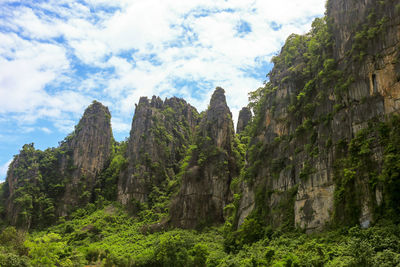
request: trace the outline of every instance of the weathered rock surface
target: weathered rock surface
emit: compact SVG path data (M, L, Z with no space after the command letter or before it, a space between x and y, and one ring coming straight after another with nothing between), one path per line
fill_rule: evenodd
M96 182L96 178L107 165L110 159L113 139L110 119L111 115L107 107L96 101L94 101L85 111L81 119L72 134L66 138L65 142L61 147L66 151L61 160L61 174L66 177L65 190L65 194L61 200L62 204L60 211L60 215L65 216L69 214L69 210L74 208L78 205L83 205L89 202Z
M96 184L98 175L109 164L113 139L111 129L109 109L95 100L86 110L79 123L75 128L74 132L67 137L60 143L60 147L48 149L44 151L36 150L32 144L25 144L19 154L14 157L9 169L4 187L3 197L6 204L6 219L13 225L28 229L32 226L45 226L55 222L58 216L67 216L74 210L85 205L91 201L93 190Z
M195 141L190 152L190 157L185 168L180 189L178 196L174 199L170 209L170 216L171 224L178 227L187 228L194 228L224 222L223 209L231 198L230 185L231 180L238 174L238 169L234 152L234 129L230 111L227 105L223 88L216 88L212 96L209 107L203 116L196 132Z
M127 148L127 155L128 165L125 171L121 175L118 185L118 199L122 204L131 205L133 200L138 202L151 204L152 200L149 196L154 187L166 187L165 183L174 179L179 170L180 163L183 159L187 148L192 138L195 128L198 123L198 113L195 108L188 104L185 100L174 97L163 101L158 97L154 97L150 100L146 97L141 97L136 108Z
M251 110L247 107L243 107L240 111L239 113L237 125L236 132L238 134L242 132L244 130L251 120L252 119L252 115Z
M385 115L399 111L400 79L400 17L395 7L396 1L377 1L369 0L363 1L329 0L327 6L327 17L333 41L332 54L339 70L344 73L347 80L346 89L339 94L334 88L342 85L337 80L329 84L321 84L308 103L316 105L313 115L307 118L293 114L293 99L301 99L301 89L306 86L304 80L293 78L289 75L302 68L303 60L295 59L292 67L283 69L276 64L270 75L271 89L263 109L262 119L259 123L257 134L252 139L251 146L259 147L259 156L248 163L248 168L257 165L256 177L249 190L244 190L238 213L238 224L243 223L244 217L257 207L264 206L268 214L264 221L274 226L280 226L285 220L278 211L284 207L290 211L285 218L294 226L298 226L309 231L321 230L335 218L343 218L345 209L336 207L334 198L337 181L341 179L341 174L335 170L335 166L342 155L339 148L341 144L350 142L361 130L366 128L371 120L384 120ZM360 176L355 179L354 192L357 196L354 205L360 208L359 223L364 226L373 221L373 206L382 201L381 191L371 192L368 179ZM378 163L382 158L379 144L370 144L374 149L374 157ZM255 197L250 195L259 195L262 200L257 202ZM321 90L328 96L322 99ZM309 80L318 77L316 72ZM287 198L284 194L288 192L292 192ZM305 47L298 47L300 52ZM263 191L258 189L264 185ZM291 42L291 36L287 42Z

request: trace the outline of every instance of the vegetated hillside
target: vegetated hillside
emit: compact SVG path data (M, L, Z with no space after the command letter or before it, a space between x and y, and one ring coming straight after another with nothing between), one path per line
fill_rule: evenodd
M208 109L200 114L182 99L141 98L136 108L129 140L119 143L113 140L108 109L96 101L88 107L74 132L61 142L59 147L42 151L36 150L32 144L25 145L10 165L6 181L1 189L4 206L2 211L5 227L0 236L0 266L80 266L87 264L110 266L323 266L395 266L400 264L400 118L399 114L400 88L400 1L363 1L331 0L327 2L326 17L314 20L310 33L289 36L279 55L273 58L274 67L265 86L251 93L249 105L241 111L235 135L231 115L222 87L215 89Z
M383 226L375 226L362 230L358 226L315 234L308 234L297 232L266 231L259 241L255 241L229 254L224 244L223 227L206 228L201 231L176 229L152 233L146 231L146 226L153 222L154 214L147 210L140 213L135 217L130 216L123 208L115 204L101 208L93 206L86 209L81 209L72 214L73 219L59 223L43 231L34 231L29 235L12 227L5 228L0 234L0 266L34 266L137 266L292 266L398 266L400 262L400 253L399 248L400 226L387 223ZM248 228L244 231L252 231Z

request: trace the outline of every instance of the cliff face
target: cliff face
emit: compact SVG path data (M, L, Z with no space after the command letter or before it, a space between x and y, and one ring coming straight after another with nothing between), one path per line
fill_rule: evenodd
M335 45L333 50L335 59L338 63L338 68L348 75L351 82L346 90L336 99L343 107L334 118L332 130L346 129L346 134L342 137L334 135L334 142L340 142L339 138L346 138L352 146L362 136L371 140L369 144L370 152L367 160L363 160L365 169L356 171L356 178L352 186L358 198L343 197L348 202L355 202L358 210L358 219L362 226L368 226L375 218L375 210L379 207L384 206L382 196L385 192L383 181L379 181L376 185L371 186L372 177L370 167L385 171L383 161L386 156L385 150L389 145L384 142L381 135L377 133L377 121L389 121L392 115L399 112L400 104L400 8L398 1L361 1L363 2L338 0L329 2L327 6L327 15L331 19L333 39ZM348 214L338 211L346 208L345 202L335 206L334 211L343 221ZM336 191L344 186L343 181L347 174L339 171L335 176L342 176L336 179ZM342 163L336 160L337 166L347 169ZM339 155L340 149L336 149L335 153Z
M243 107L240 111L239 113L237 125L236 132L238 134L242 132L251 121L252 117L252 114L250 108L246 107Z
M118 199L122 204L131 205L134 201L138 201L142 203L152 204L158 196L156 191L166 191L168 183L174 180L176 175L179 171L179 165L192 138L194 130L198 122L198 114L195 108L188 104L183 99L175 98L166 99L164 102L158 97L154 97L150 100L145 97L140 98L139 104L136 107L129 139L127 147L127 156L128 165L125 171L121 175L118 184Z
M93 194L93 190L96 184L96 179L100 173L109 163L111 155L113 139L110 120L111 116L108 108L95 100L85 111L75 130L71 135L67 137L65 143L61 145L65 152L61 159L61 163L60 170L62 175L66 177L65 192L61 200L60 215L65 216L69 213L69 209L73 208L78 205L83 205L89 203Z
M366 227L374 218L374 210L383 204L384 186L375 178L381 169L386 148L377 130L379 122L385 122L392 112L398 113L400 67L399 63L400 17L394 1L359 1L329 0L326 20L316 20L310 33L303 36L291 35L279 55L273 59L275 66L269 75L270 81L263 90L263 99L255 109L256 113L248 155L248 169L243 194L238 210L237 223L242 224L245 217L252 213L274 227L284 224L301 227L309 231L319 230L332 223L359 223ZM299 53L288 53L292 48Z
M98 175L109 163L113 138L111 133L110 114L107 108L95 100L86 110L74 132L65 139L58 148L48 149L44 151L36 150L32 144L24 145L19 154L15 156L9 169L4 187L5 215L10 224L29 229L31 227L43 227L54 223L58 216L66 216L78 207L82 207L91 201L93 190L96 184Z
M209 107L203 116L195 135L195 142L190 148L188 155L182 167L182 180L178 196L173 201L170 210L170 216L172 225L185 228L194 228L224 222L223 208L231 199L230 184L233 178L238 175L238 160L235 154L235 145L233 124L230 111L226 103L224 92L223 88L217 88L214 92L211 99Z

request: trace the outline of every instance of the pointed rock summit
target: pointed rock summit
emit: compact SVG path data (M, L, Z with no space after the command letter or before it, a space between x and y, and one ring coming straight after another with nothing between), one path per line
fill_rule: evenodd
M238 134L242 132L246 127L248 125L252 118L252 114L250 109L248 107L244 107L240 110L239 114L236 131L237 133Z
M93 101L91 105L87 108L78 124L75 128L74 132L67 137L61 146L66 151L61 160L61 171L67 178L64 196L62 200L61 215L66 215L70 213L68 209L77 205L82 205L88 203L92 195L96 180L97 175L104 169L109 162L111 153L113 139L111 125L111 116L108 108L103 105L99 102Z
M231 193L229 187L231 181L238 173L237 160L234 155L234 133L231 113L227 105L224 90L218 87L213 94L208 109L203 116L198 129L195 135L195 141L188 151L187 161L183 163L183 167L182 182L179 194L174 200L171 206L170 213L172 225L184 228L197 228L223 222L223 208L231 198Z
M128 165L125 171L122 172L118 183L118 199L121 203L132 207L137 202L149 204L151 206L159 194L164 194L167 189L168 182L173 179L179 171L179 164L185 154L185 149L192 138L194 130L198 122L198 113L195 108L188 104L185 100L175 97L162 101L159 97L153 96L151 100L146 97L141 97L135 111L128 143L126 156L128 161Z
M110 159L113 140L110 121L111 116L108 108L95 100L87 109L73 132L64 139L58 148L51 148L44 151L35 149L33 144L27 144L22 147L19 154L14 157L9 169L3 190L6 217L10 224L26 229L50 225L56 221L58 216L67 216L78 207L82 207L91 201L98 175L108 164Z

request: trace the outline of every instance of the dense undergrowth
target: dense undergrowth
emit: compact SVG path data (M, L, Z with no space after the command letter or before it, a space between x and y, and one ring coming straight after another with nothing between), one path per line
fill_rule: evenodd
M95 211L89 213L82 210L74 214L74 219L62 222L44 231L25 233L12 227L5 228L0 235L0 266L117 266L396 266L400 265L400 226L386 223L381 226L377 225L368 229L362 229L358 227L346 228L311 235L299 232L286 233L264 229L261 240L244 246L238 251L227 253L221 228L206 228L201 231L174 229L169 231L150 233L145 226L154 222L148 212L132 217L115 202Z

